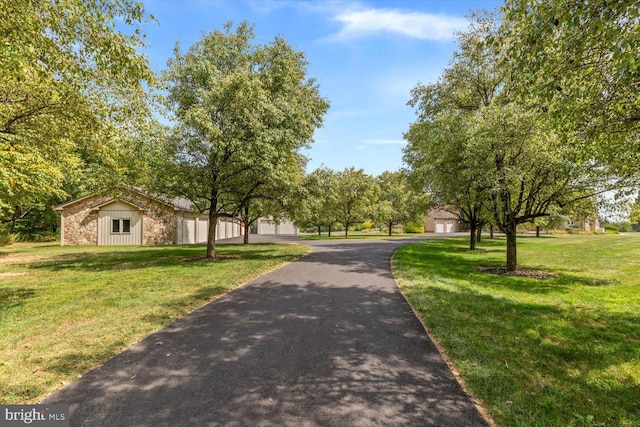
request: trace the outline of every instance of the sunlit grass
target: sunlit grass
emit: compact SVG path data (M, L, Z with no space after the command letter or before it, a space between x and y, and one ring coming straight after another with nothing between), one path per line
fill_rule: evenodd
M640 234L613 236L565 236L518 239L520 267L552 272L556 277L545 280L492 275L474 270L474 266L499 266L505 263L504 239L486 240L479 247L484 250L472 253L464 250L467 244L465 239L431 240L401 248L393 258L394 271L404 292L442 345L475 395L480 398L501 426L572 426L589 425L640 426Z
M308 247L288 244L218 245L218 252L226 258L213 262L195 261L206 253L203 246L114 247L62 247L50 244L16 244L0 248L0 404L32 403L120 352L145 336L218 296L281 264L306 253Z

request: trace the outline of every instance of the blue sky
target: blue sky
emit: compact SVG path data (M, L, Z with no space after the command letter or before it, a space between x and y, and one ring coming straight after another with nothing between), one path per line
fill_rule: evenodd
M336 170L353 166L375 176L386 170L398 170L402 165L403 134L414 120L414 111L406 104L410 97L410 90L418 83L435 82L448 63L456 45L454 31L466 29L466 17L472 9L493 9L502 3L496 0L441 0L381 1L191 0L145 0L145 8L160 22L145 25L148 46L146 53L154 70L159 73L172 55L175 44L178 39L184 52L204 33L220 28L230 20L237 24L245 20L255 24L256 43L267 43L280 34L296 49L304 52L309 63L308 75L318 81L322 95L330 101L331 107L326 116L323 128L316 130L313 147L304 153L311 158L307 168L309 172L323 164Z

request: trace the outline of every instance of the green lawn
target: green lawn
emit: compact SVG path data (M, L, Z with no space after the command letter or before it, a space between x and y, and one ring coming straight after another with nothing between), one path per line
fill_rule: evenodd
M543 270L555 274L554 278L544 280L501 276L475 271L474 266L502 266L505 261L505 243L503 239L485 240L474 253L467 252L467 239L432 240L403 247L394 255L393 268L401 288L458 369L472 393L479 398L500 426L640 426L640 233L627 235L530 237L518 239L520 267Z
M217 245L218 252L226 258L212 263L194 260L205 254L205 246L112 247L63 247L53 244L17 244L0 248L0 404L34 403L50 392L110 358L154 331L220 295L270 270L307 252L309 247L288 244Z

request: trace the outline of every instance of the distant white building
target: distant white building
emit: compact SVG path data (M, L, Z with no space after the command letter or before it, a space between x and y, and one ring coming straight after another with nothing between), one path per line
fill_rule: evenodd
M254 225L252 229L252 234L267 235L299 235L299 228L289 220L285 219L276 222L273 217L266 217L264 218L259 218Z

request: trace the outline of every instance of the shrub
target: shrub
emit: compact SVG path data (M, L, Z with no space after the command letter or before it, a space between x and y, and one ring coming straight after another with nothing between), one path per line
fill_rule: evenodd
M618 227L612 224L608 224L604 226L605 232L608 234L618 234L619 232L619 231Z
M404 232L407 233L424 233L424 225L416 223L408 223L404 228Z
M10 233L6 231L1 231L0 234L0 246L6 246L10 245L14 243L18 240L18 235L14 233Z

